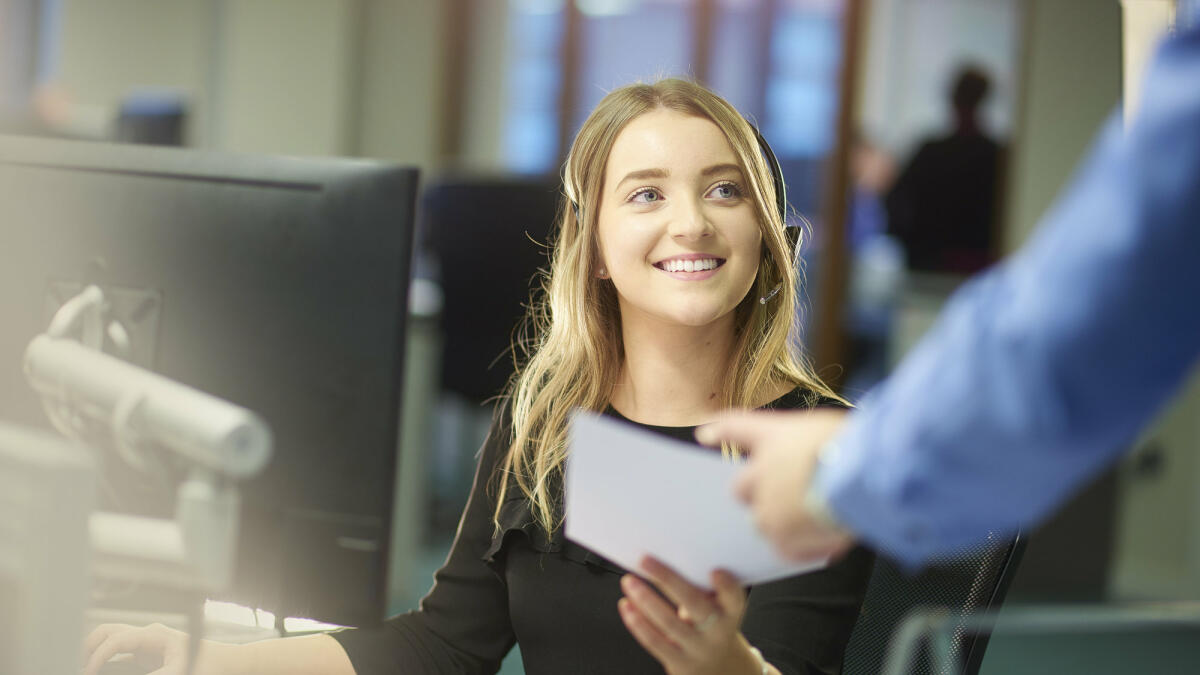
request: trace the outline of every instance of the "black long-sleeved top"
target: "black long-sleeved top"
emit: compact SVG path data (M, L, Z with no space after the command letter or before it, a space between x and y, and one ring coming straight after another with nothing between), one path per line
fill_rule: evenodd
M561 528L549 537L535 521L529 504L518 490L510 490L499 512L499 531L494 526L495 472L507 449L509 434L504 418L494 426L483 447L472 491L449 555L419 609L393 617L378 627L334 633L359 675L393 674L494 673L514 643L519 641L526 675L663 673L661 665L635 641L618 616L619 578L627 571L563 537ZM784 674L837 673L869 579L873 557L864 549L857 549L823 570L751 587L741 632ZM830 403L798 388L768 405L771 409L798 408ZM690 442L695 428L638 426ZM605 413L620 418L611 408Z

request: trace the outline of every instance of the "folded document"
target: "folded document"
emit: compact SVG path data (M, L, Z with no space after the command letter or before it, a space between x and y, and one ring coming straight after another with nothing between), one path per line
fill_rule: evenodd
M828 563L825 559L798 563L781 559L756 529L749 508L733 497L732 485L740 465L699 447L639 429L621 421L586 412L575 412L571 422L565 480L565 536L636 573L642 556L650 555L667 564L698 587L711 588L710 572L719 568L729 571L746 584L755 584L822 568Z

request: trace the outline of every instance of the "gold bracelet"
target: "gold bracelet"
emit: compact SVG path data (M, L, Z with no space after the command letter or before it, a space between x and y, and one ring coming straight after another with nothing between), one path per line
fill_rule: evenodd
M761 675L769 675L769 668L767 662L757 647L750 646L749 649L756 659L761 668Z

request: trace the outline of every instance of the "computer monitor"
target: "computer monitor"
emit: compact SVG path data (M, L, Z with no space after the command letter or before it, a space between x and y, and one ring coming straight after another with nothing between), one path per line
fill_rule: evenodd
M0 418L22 425L48 426L38 399L22 375L22 355L30 339L45 330L53 310L89 283L100 285L108 299L106 349L136 364L259 413L274 432L274 458L261 475L241 485L243 507L235 579L226 599L286 616L302 616L347 625L369 625L384 617L413 218L418 171L372 161L268 157L0 136ZM113 453L101 453L99 507L170 518L174 500L173 468L168 460L148 475L123 466Z

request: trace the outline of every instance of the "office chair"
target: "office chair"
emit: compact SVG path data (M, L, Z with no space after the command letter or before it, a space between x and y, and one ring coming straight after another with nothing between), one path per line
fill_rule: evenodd
M844 654L842 675L877 675L882 671L897 628L912 611L919 608L944 607L955 616L964 617L980 611L999 609L1014 575L1025 545L1024 535L1019 534L1009 540L998 541L974 553L935 561L915 575L905 574L883 553L877 558L859 616ZM982 662L989 636L988 632L969 632L960 627L955 633L952 649L958 660L961 675L976 675ZM929 653L922 652L912 661L910 675L944 675L934 671Z
M442 365L442 387L478 404L501 392L514 369L510 349L514 328L524 315L536 271L548 265L547 249L543 247L554 224L560 193L556 180L513 177L474 178L456 177L442 179L425 191L422 201L423 245L438 263L445 302L442 317L445 356Z

